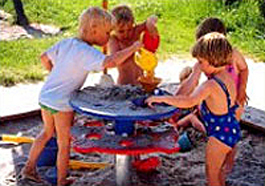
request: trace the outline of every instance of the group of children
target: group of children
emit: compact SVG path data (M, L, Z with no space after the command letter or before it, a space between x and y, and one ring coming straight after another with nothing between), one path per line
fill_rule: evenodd
M144 72L135 64L133 56L135 52L144 46L140 40L143 33L148 35L151 40L159 41L159 36L156 26L157 16L150 16L145 22L135 25L132 11L128 6L122 5L113 9L111 14L97 7L90 7L82 13L79 20L78 37L61 40L41 55L41 61L43 65L50 73L41 91L39 99L44 126L42 132L38 135L31 148L28 160L22 171L24 177L37 181L41 181L36 170L37 159L51 137L56 133L58 146L57 163L57 185L68 185L72 180L67 180L67 168L69 160L70 138L70 129L73 122L74 112L69 103L70 96L73 91L81 88L89 72L102 70L106 68L117 67L119 74L117 83L139 85L138 78ZM207 134L209 138L206 149L206 172L209 185L224 185L225 176L232 167L237 142L240 138L240 130L238 120L240 113L247 99L246 92L246 85L248 73L247 65L242 55L230 45L225 36L226 32L223 24L218 18L208 18L201 23L197 30L196 37L197 42L192 49L192 55L198 61L193 68L186 68L181 74L181 84L175 96L167 96L151 97L146 100L151 108L153 102L163 102L181 108L199 107L179 121L172 122L177 128L191 123L194 127ZM92 45L103 46L108 44L110 54L105 56ZM199 77L202 72L207 75L208 80L198 86Z

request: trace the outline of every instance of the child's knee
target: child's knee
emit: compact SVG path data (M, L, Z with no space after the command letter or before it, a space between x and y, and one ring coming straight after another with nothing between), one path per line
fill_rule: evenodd
M197 120L197 116L194 114L193 113L189 114L189 115L191 122L196 122Z
M66 149L70 148L70 138L60 139L60 141L57 137L57 142L59 149Z
M50 133L44 130L43 130L39 136L40 139L46 141L50 140L51 138L52 136L53 138L53 133Z
M192 68L188 66L184 68L180 73L179 78L180 82L182 82L189 77L192 72Z

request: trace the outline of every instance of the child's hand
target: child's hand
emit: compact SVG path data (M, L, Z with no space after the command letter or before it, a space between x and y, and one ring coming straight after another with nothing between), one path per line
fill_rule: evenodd
M146 24L152 26L150 25L156 26L157 20L158 20L157 16L153 15L149 17L148 16Z
M136 51L143 47L143 43L139 41L135 41L133 44L133 46L135 50Z
M149 17L148 16L146 23L147 30L153 35L157 35L158 33L156 26L157 20L158 20L157 16L153 15Z
M154 108L155 107L151 104L156 103L160 103L164 102L160 99L161 98L156 96L152 96L148 98L145 100L145 104L146 102L150 108Z

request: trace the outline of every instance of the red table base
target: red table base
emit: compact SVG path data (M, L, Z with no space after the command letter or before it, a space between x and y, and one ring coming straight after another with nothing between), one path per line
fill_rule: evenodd
M134 135L128 137L124 137L119 135L112 134L105 129L105 125L99 125L95 126L91 125L81 126L75 126L72 128L73 146L74 150L80 153L88 153L95 152L111 154L128 155L137 155L151 153L174 153L179 152L180 149L177 142L178 136L173 127L163 124L156 126L146 126L146 124L140 123L136 125L136 130Z

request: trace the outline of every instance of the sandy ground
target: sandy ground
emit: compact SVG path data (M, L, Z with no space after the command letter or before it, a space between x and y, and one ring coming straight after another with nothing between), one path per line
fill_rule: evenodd
M132 185L142 186L145 185L163 186L172 185L194 185L203 186L206 184L205 175L205 156L204 152L205 146L205 142L201 141L190 152L182 153L178 153L170 155L164 154L152 154L149 156L159 156L162 164L156 171L147 174L140 173L134 170L132 172ZM242 131L243 137L239 144L239 150L236 157L236 162L233 171L229 176L227 180L227 185L232 186L263 186L265 182L265 155L264 151L265 145L265 135L257 131L245 130ZM1 142L0 145L0 152L1 156L0 163L0 186L49 185L48 183L37 184L26 180L22 180L17 177L27 158L30 144L22 144L20 145L8 144ZM115 185L114 155L97 154L99 153L83 155L75 153L71 153L71 159L83 160L92 162L108 162L112 165L102 170L70 170L69 175L76 178L75 185ZM41 128L41 120L38 116L33 118L21 120L10 123L5 123L0 126L1 133L17 134L19 132L24 135L29 136L36 136L39 132ZM44 178L45 176L45 172L51 167L43 167L38 169L40 174Z

